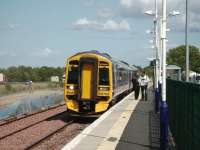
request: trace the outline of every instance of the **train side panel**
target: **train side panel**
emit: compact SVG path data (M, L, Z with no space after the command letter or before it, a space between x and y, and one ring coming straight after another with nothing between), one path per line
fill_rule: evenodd
M119 95L129 90L130 88L131 81L130 79L128 67L121 65L123 64L119 65L121 64L117 62L113 62L114 74L114 78L113 82L114 86L113 95L113 99Z

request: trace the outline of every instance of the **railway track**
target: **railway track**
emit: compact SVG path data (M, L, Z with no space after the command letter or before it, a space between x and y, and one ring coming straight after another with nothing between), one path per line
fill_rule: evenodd
M35 141L25 148L25 150L28 150L33 148L45 140L46 140L52 136L53 135L61 131L62 130L66 127L74 123L74 120L73 120L71 121L70 121L66 124L62 126L56 130L50 133L43 137L42 137L39 139Z
M79 133L81 131L76 131L85 127L96 119L87 119L86 117L85 121L80 121L80 118L74 117L69 116L66 110L65 106L61 106L54 109L33 115L31 117L27 117L23 119L17 120L0 126L0 148L3 149L33 149L39 145L53 136L53 135L61 133L69 127L69 132L65 133L65 135L69 134L68 139L75 135ZM66 139L65 141L62 143L66 143ZM37 117L40 116L40 118Z
M34 150L39 150L43 149L54 150L60 149L70 141L84 129L94 121L98 117L74 117L74 116L70 119L73 119L65 125L54 132L51 133L47 135L43 138L42 138L28 146L26 149L27 150L33 149Z
M24 117L19 119L13 120L9 122L4 123L0 125L0 140L1 140L16 133L31 127L45 120L46 119L50 118L54 116L65 112L66 110L66 109L65 105L60 105L44 111L40 112L38 112L29 116Z
M37 121L26 126L22 128L15 130L13 131L15 132L10 132L10 133L0 137L0 147L4 149L24 149L29 147L30 146L31 147L37 143L38 139L40 139L39 141L57 132L66 126L72 123L71 118L70 120L66 112L66 111L65 111L58 113L51 116L47 118ZM16 146L15 148L13 147Z
M46 112L47 111L57 108L63 106L65 106L65 103L61 103L61 104L53 106L51 106L47 108L40 111L35 112L28 114L24 114L20 116L13 117L1 120L0 121L0 127L16 121L18 121L32 116L35 115Z

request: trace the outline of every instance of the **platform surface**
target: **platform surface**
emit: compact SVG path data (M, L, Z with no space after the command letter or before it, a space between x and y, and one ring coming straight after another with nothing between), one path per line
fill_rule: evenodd
M93 123L84 130L76 137L69 143L63 147L63 150L115 150L113 149L120 150L154 150L152 149L159 150L159 123L159 116L154 113L153 93L150 88L148 91L148 101L136 100L134 98L134 92L133 92L127 96L122 100L111 108Z

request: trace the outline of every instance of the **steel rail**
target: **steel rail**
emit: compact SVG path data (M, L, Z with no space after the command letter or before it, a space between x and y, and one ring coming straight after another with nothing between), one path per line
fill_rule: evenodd
M71 121L61 127L54 131L50 133L36 141L32 143L28 146L25 148L23 149L25 150L29 150L36 146L45 140L49 138L55 134L61 131L66 127L74 123L74 120L71 120Z
M7 119L0 120L1 121L4 123L0 123L0 127L6 125L7 125L16 121L19 121L26 118L39 114L50 110L55 109L57 108L65 105L65 103L61 103L63 104L56 105L51 107L49 107L46 109L32 113L29 114L21 117L20 118L14 117L16 118L11 118L7 120Z
M5 138L13 135L27 129L36 125L48 119L50 119L63 114L67 112L65 111L60 113L59 113L49 117L36 122L25 127L10 133L4 136L0 137L0 141L1 140Z

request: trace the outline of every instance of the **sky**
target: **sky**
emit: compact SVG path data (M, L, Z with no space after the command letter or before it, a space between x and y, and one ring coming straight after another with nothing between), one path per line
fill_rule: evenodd
M138 65L143 67L149 64L148 58L155 57L155 51L152 47L151 41L154 36L146 31L153 29L153 16L148 16L144 14L145 11L150 10L154 11L154 4L155 0L0 0L0 68L6 68L12 66L17 66L22 65L35 67L44 66L63 67L68 57L78 52L89 50L96 50L110 54L111 56L120 60L124 60L130 64ZM167 46L168 49L184 44L185 40L185 5L184 0L167 0L167 14L174 10L179 10L181 14L179 16L171 17L169 15L167 25L170 30L167 34L168 41ZM189 35L188 39L189 44L200 47L200 0L189 0ZM159 16L161 16L161 0L157 0L159 9Z

